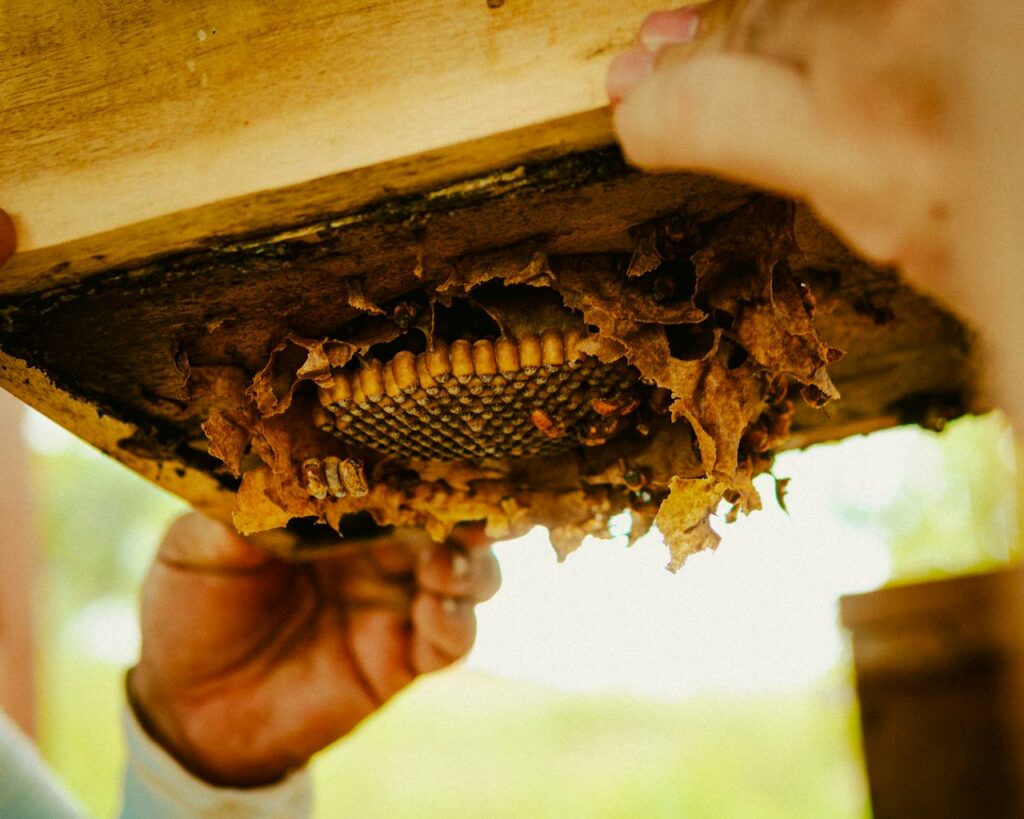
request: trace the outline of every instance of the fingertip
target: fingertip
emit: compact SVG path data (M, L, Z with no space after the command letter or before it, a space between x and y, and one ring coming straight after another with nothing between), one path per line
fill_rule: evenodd
M16 233L13 221L7 212L0 208L0 267L12 256L16 249L17 243Z
M696 38L700 25L699 8L692 6L675 10L654 12L645 18L638 33L638 43L652 53L666 46L690 42Z
M501 582L500 568L493 552L487 548L477 548L466 550L448 545L439 545L425 554L417 568L417 581L420 587L437 595L462 598L478 603L491 598L497 591Z
M447 617L454 617L458 614L460 605L459 601L452 597L444 597L440 599L442 613Z
M653 171L660 165L659 156L662 139L657 130L658 120L646 113L647 106L638 93L634 93L614 106L613 113L613 128L627 162L633 166Z
M475 585L472 595L472 600L476 603L486 602L496 595L500 588L502 581L502 576L499 562L493 551L488 551L485 557L480 579Z
M655 60L655 55L643 48L634 48L615 57L610 66L606 78L606 92L613 105L621 103L630 93L652 70Z
M719 175L794 196L804 196L808 178L820 173L823 151L833 149L821 124L807 79L791 67L746 54L711 54L694 56L684 47L662 49L654 69L614 113L614 126L628 162L647 170L688 170Z
M463 549L476 549L489 547L495 540L486 534L486 527L484 523L469 523L460 525L454 528L449 536L448 541Z
M423 591L414 599L410 614L411 619L418 633L418 638L428 643L452 660L456 659L467 653L471 648L476 636L476 617L473 604L467 601Z
M652 55L652 66L648 73L636 84L613 111L613 126L625 157L630 164L648 170L659 170L674 165L665 156L667 152L672 152L685 137L676 112L690 105L685 99L688 95L687 84L675 75L686 71L677 63L667 64L658 56Z
M385 537L372 545L370 552L374 563L385 575L404 575L413 571L417 564L418 556L429 550L417 544L410 544L402 539L391 537Z
M471 563L469 557L465 554L461 552L453 552L451 559L451 574L454 581L464 581L468 576L471 569Z
M417 569L417 580L420 586L439 594L452 594L466 585L465 580L470 570L471 566L468 554L457 546L453 548L450 544L436 544L420 553Z
M171 563L180 564L195 568L218 569L237 569L256 568L274 560L271 554L251 544L227 526L198 511L192 511L176 519L169 528L160 547L159 556L160 560Z

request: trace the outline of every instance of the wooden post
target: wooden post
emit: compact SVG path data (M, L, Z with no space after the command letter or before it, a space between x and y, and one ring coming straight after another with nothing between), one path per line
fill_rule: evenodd
M852 630L864 747L875 819L902 817L1016 819L1024 815L1024 569L895 588L849 597L842 600L843 623Z
M32 736L34 727L34 693L33 602L38 563L38 553L31 499L31 479L26 448L21 433L24 405L8 393L0 390L0 438L4 443L0 450L0 559L0 705L28 736Z

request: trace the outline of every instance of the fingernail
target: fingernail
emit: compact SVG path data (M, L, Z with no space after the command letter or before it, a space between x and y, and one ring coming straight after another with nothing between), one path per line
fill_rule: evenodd
M452 555L451 566L452 576L456 579L463 579L469 574L470 568L470 560L466 555L457 552Z
M445 615L450 617L455 615L459 608L459 604L456 599L449 597L443 598L441 603L443 612Z
M655 52L666 46L691 42L698 32L700 20L697 10L692 8L675 11L655 12L647 17L642 24L639 35L639 42L646 49Z
M614 103L619 103L628 95L631 90L643 80L653 67L654 61L654 53L641 49L632 49L616 57L611 64L606 81L606 87L609 98Z

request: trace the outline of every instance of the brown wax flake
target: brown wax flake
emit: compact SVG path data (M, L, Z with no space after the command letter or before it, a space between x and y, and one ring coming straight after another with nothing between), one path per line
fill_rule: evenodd
M705 479L687 479L673 478L670 484L670 494L661 506L655 520L655 524L663 535L669 548L671 557L668 567L671 572L678 571L689 556L703 550L717 548L721 538L710 526L709 520L721 499L721 493L714 488L711 482Z
M662 263L663 259L659 251L660 225L656 223L649 223L633 229L631 233L634 243L634 251L627 268L627 277L639 277L652 272Z
M691 297L685 296L662 302L657 293L638 287L637 280L629 280L617 269L613 260L606 257L568 256L553 260L551 264L555 279L553 286L561 295L565 306L582 312L585 322L598 326L603 334L622 340L624 335L636 330L636 324L667 324L696 323L706 319L707 313L695 304Z
M236 496L235 510L231 518L235 527L243 536L287 525L293 514L283 508L268 496L268 489L272 482L273 474L269 467L263 466L246 473Z
M676 398L671 407L673 417L683 417L689 422L695 433L706 472L726 479L734 474L737 467L741 440L748 426L760 416L764 408L762 379L756 366L748 362L731 370L719 358L710 361L686 362L672 361L665 379Z
M793 376L805 383L813 383L831 400L838 398L838 393L828 377L825 367L841 357L841 353L821 340L793 282L787 276L776 276L773 281L771 300L747 305L735 327L735 337L760 365L771 372Z
M400 488L376 482L363 498L350 496L327 501L323 518L336 529L342 516L355 512L369 512L379 524L420 527L426 529L432 538L441 542L458 523L470 520L485 520L488 535L497 538L515 537L523 534L534 524L527 508L523 507L513 495L511 486L503 481L479 481L469 490L454 489L443 482L422 482Z
M566 310L558 293L547 287L525 288L495 288L472 292L470 298L494 320L505 338L519 338L532 334L539 338L546 331L559 331L564 334L585 329L578 317Z
M213 411L202 425L202 430L210 441L209 453L223 461L233 476L240 477L242 472L242 458L248 449L252 436L251 419L244 414L234 411L217 409Z
M590 335L579 344L579 351L593 356L602 362L609 363L625 358L627 353L627 348L626 344L616 339L609 338L602 333Z
M776 501L781 509L788 514L788 509L786 505L786 495L788 490L788 486L790 482L791 478L777 478L773 475L775 486L775 495Z
M762 504L760 496L753 484L753 477L766 469L769 464L753 459L748 459L732 480L729 488L722 493L723 499L732 504L725 517L727 523L735 522L740 514L746 515L753 511L762 509Z
M527 243L519 246L497 250L469 259L464 259L453 265L446 276L436 287L436 293L441 296L448 296L460 293L467 293L476 286L492 280L501 280L508 284L528 284L538 286L549 286L552 278L547 255Z
M353 278L346 281L347 289L347 299L350 306L354 308L373 315L384 315L384 311L376 304L365 295L365 288L363 279L359 278Z
M785 442L794 410L787 396L798 391L820 406L837 397L826 368L842 354L818 337L812 292L790 274L789 262L801 252L794 236L792 206L764 196L699 226L671 217L635 230L632 263L613 253L548 258L534 243L433 265L438 284L423 283L428 306L417 316L404 307L386 315L364 296L362 280L350 280L349 302L365 314L328 340L285 336L241 397L216 399L206 426L212 450L233 470L242 470L247 447L264 465L243 474L235 520L249 532L282 525L293 517L314 517L338 528L344 515L365 511L382 525L419 526L438 539L464 520L484 520L491 536L513 536L538 523L547 526L561 559L589 535L608 536L608 518L627 509L633 521L631 541L656 521L672 551L671 569L678 569L688 555L719 542L707 521L722 499L732 505L727 520L761 507L752 479L770 468L773 453ZM437 325L434 304L476 313L460 337ZM599 385L597 378L616 371L629 377ZM324 489L316 482L325 463Z
M295 335L288 335L272 350L269 360L262 370L255 375L247 393L262 416L280 415L289 408L295 390L303 380L324 381L329 374L330 360L321 341L305 338Z
M529 508L536 521L549 529L551 542L559 561L563 561L580 546L586 536L610 537L607 527L608 519L620 509L610 494L603 490L572 490L561 492L548 492L532 497Z
M443 483L456 490L469 491L474 482L501 480L508 477L510 469L506 461L495 464L476 464L465 461L443 462L445 461L426 460L428 461L412 461L409 465L423 482L438 482Z

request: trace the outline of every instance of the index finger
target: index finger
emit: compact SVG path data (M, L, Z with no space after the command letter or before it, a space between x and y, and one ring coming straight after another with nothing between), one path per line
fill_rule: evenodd
M447 540L450 545L466 550L487 548L495 541L486 534L486 528L483 522L461 523L451 531Z
M2 209L0 209L0 267L12 256L16 248L16 234L13 222L8 214Z
M478 603L488 600L497 592L501 582L500 567L491 549L475 547L468 551L449 543L439 544L421 558L417 571L417 580L420 588L438 596L462 599Z

